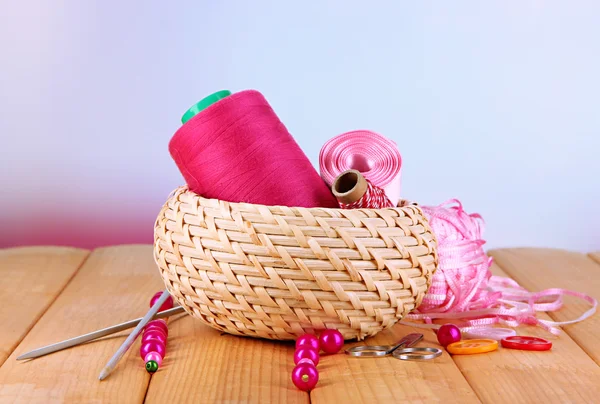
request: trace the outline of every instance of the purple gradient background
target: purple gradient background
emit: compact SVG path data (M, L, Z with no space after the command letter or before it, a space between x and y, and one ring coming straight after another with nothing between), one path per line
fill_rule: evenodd
M224 88L234 91L249 88L260 89L315 165L324 140L351 129L372 129L397 141L404 160L402 184L405 197L430 205L458 196L469 211L477 211L486 218L488 247L543 246L587 251L600 249L600 183L600 116L598 109L600 58L599 2L530 1L417 3L315 2L179 2L175 5L149 2L33 2L0 3L0 224L0 247L36 244L94 246L124 243L151 243L153 222L168 194L183 181L166 149L184 111L205 95Z

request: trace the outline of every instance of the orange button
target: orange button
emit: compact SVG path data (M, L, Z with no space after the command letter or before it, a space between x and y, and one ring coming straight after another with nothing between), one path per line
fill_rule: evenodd
M498 343L496 340L488 339L470 339L456 342L448 345L446 349L449 353L457 355L466 354L475 354L489 352L496 350L498 347Z

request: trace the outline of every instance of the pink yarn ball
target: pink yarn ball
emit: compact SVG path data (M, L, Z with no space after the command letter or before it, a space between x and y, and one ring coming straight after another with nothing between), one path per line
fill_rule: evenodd
M149 341L142 344L140 348L140 355L142 359L145 359L146 355L147 355L152 352L156 352L164 358L166 354L166 346L163 344L157 341Z
M142 343L143 343L154 340L159 342L163 344L164 345L166 345L167 339L166 335L163 332L156 329L154 329L144 333L142 337Z
M436 236L438 244L439 267L433 276L431 285L421 304L414 313L431 314L431 318L436 318L436 314L458 311L464 311L464 308L474 305L479 307L490 308L496 303L501 294L491 292L488 288L489 281L491 277L490 267L491 261L487 256L483 248L482 232L483 226L481 217L477 214L467 214L458 200L452 200L438 206L422 206L423 212Z
M457 342L461 340L461 332L459 328L455 325L451 324L444 324L438 329L437 334L437 338L439 343L444 347L452 343Z
M155 361L158 365L160 367L162 363L163 359L163 357L159 354L156 352L150 352L145 356L144 361L146 363L151 360Z
M313 365L318 365L320 357L318 352L312 348L307 346L302 346L296 350L294 354L294 364L298 364L301 359L309 359L315 364Z
M311 334L304 334L298 338L295 345L296 349L297 349L302 346L306 346L315 350L318 352L320 348L319 341L319 340L315 335Z
M319 337L319 341L320 347L324 352L330 354L334 354L338 352L342 347L344 343L344 339L342 335L338 330L331 329L327 329L322 331Z
M311 364L307 363L300 363L293 369L292 374L292 380L295 386L299 389L303 391L307 391L311 390L315 387L317 383L319 378L319 374L315 366Z

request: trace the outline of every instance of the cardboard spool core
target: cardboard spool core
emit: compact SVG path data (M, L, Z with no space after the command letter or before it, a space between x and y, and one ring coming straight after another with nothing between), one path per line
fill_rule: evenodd
M337 176L332 185L332 192L339 202L346 204L354 203L364 196L367 190L367 182L363 175L358 170L347 170Z

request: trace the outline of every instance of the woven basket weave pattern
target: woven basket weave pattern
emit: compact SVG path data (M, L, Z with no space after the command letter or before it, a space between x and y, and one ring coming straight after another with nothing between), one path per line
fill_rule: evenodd
M391 326L421 303L437 266L436 240L420 208L415 205L384 209L361 209L349 210L318 208L296 208L235 203L203 198L182 187L173 192L156 220L154 256L168 290L188 313L216 329L234 334L273 339L294 339L306 332L313 333L325 328L336 328L348 339L362 339Z

